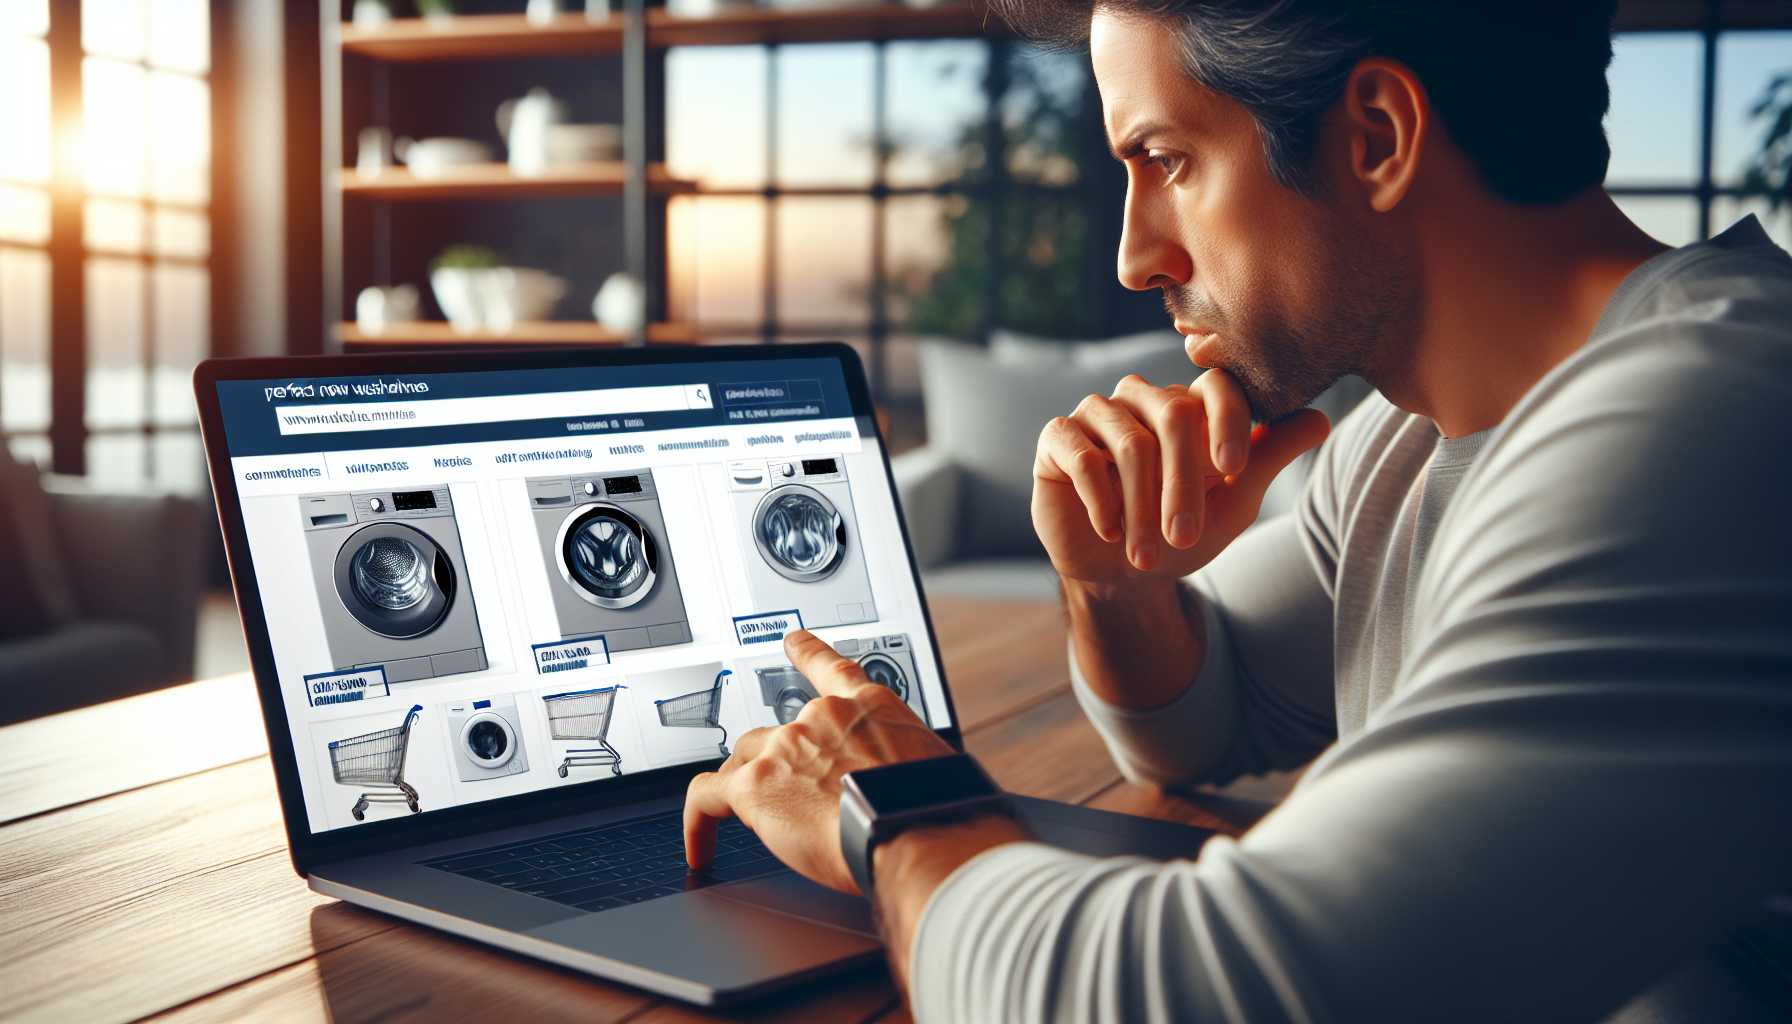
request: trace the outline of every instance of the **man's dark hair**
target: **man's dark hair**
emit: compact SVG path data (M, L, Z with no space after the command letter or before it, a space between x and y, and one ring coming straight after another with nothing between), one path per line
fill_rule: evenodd
M1086 41L1094 11L1157 20L1176 34L1185 70L1198 84L1239 101L1256 119L1270 171L1287 187L1310 192L1311 160L1322 116L1339 97L1350 72L1361 59L1379 55L1405 64L1421 80L1449 136L1466 153L1492 192L1510 202L1557 202L1602 182L1611 155L1602 124L1610 101L1605 74L1612 57L1612 24L1617 0L1340 0L990 0L991 7L1021 33L1047 43L1072 48Z

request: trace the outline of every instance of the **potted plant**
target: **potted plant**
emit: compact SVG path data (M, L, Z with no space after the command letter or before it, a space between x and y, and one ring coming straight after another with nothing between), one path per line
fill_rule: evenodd
M449 19L455 14L455 0L417 0L417 6L422 16L427 20L438 21Z

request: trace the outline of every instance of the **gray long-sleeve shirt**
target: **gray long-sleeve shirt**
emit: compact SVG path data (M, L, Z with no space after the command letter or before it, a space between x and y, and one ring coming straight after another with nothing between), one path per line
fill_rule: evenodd
M1038 1019L1157 1021L1584 1019L1608 1013L1699 959L1727 927L1792 887L1792 263L1749 218L1713 240L1659 255L1626 278L1585 346L1542 379L1494 430L1453 440L1375 395L1344 420L1322 449L1298 512L1250 531L1192 580L1208 624L1209 654L1196 680L1170 705L1138 714L1104 704L1077 678L1077 695L1127 776L1173 786L1298 765L1320 755L1287 800L1240 840L1212 839L1193 861L1098 860L1024 842L988 851L957 870L930 900L912 947L911 998L921 1022Z

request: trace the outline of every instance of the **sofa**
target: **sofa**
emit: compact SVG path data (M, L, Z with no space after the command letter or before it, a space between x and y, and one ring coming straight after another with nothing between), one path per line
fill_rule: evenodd
M912 541L929 594L1000 598L1054 598L1058 580L1034 533L1029 516L1033 458L1039 431L1050 418L1065 414L1089 393L1110 393L1120 377L1136 372L1155 384L1191 380L1202 371L1188 361L1180 336L1166 330L1097 341L1063 342L996 330L987 348L941 338L921 341L920 366L927 444L893 459L893 470ZM1308 453L1281 475L1265 497L1264 517L1293 508L1313 457ZM1314 403L1335 421L1369 393L1366 382L1348 377Z
M194 499L164 494L99 492L80 479L45 476L0 450L0 725L164 687L192 678L198 609L215 538L208 507Z

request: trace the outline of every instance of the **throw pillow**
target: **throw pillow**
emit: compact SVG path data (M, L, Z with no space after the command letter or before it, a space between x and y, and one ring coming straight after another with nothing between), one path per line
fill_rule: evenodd
M952 551L960 559L1043 554L1031 524L1030 505L1033 460L1040 430L1050 418L1068 413L1086 394L1110 392L1120 377L1135 371L1154 381L1171 379L1189 365L1179 343L1121 365L1081 366L1038 353L1016 363L997 358L978 346L930 339L922 344L921 363L928 447L945 453L961 470L960 513Z
M0 579L9 583L0 586L0 630L12 636L36 634L77 619L78 611L73 589L59 557L54 524L54 512L49 495L44 490L35 467L19 463L0 448Z

